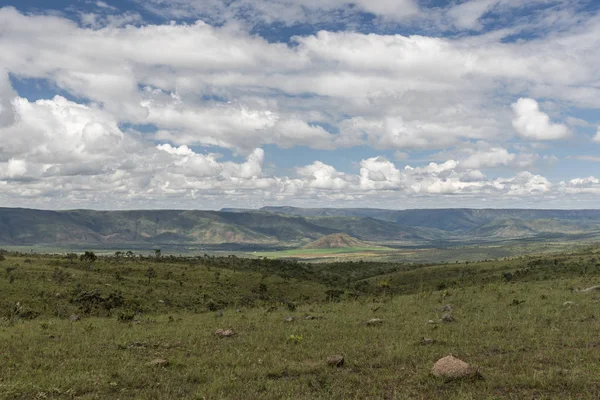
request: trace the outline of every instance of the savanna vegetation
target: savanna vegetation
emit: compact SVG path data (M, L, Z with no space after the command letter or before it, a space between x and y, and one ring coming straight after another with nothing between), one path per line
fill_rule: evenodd
M107 398L216 399L364 399L599 398L600 396L599 292L580 290L600 284L600 248L592 246L572 252L480 261L424 264L357 261L306 263L288 260L205 255L194 257L165 256L159 250L146 257L123 251L105 257L92 253L50 255L4 252L0 255L0 399L103 399ZM481 379L441 379L430 374L433 363L450 353L478 368ZM326 359L333 355L344 356L344 365L328 365Z

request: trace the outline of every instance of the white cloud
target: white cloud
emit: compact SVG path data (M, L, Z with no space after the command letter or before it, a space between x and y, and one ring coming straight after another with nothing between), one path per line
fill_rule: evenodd
M498 4L501 0L469 0L461 3L453 7L448 11L448 15L456 27L463 29L474 29L476 30L481 29L480 18L494 6Z
M516 115L515 119L513 119L513 126L522 137L534 140L553 140L564 139L570 136L571 132L567 126L560 124L551 123L549 116L540 110L536 100L528 98L520 98L517 102L512 104L512 108Z
M593 136L593 141L597 143L600 143L600 125L597 129L597 131L594 137Z
M1 202L26 196L30 199L62 198L63 204L92 204L103 196L109 204L174 204L219 196L230 202L290 201L324 199L374 204L382 197L397 206L395 200L447 195L493 200L514 196L537 196L565 192L544 177L523 171L548 159L551 149L518 144L509 133L515 129L522 138L539 141L566 138L571 132L566 125L552 122L548 114L563 115L574 106L600 108L599 79L600 18L582 18L578 26L527 40L507 42L492 34L443 38L420 35L392 35L326 31L294 38L291 44L273 43L247 32L241 24L210 25L205 23L127 26L125 22L109 21L106 13L89 19L87 28L57 16L24 15L9 7L0 11L0 168ZM348 147L370 147L368 155L345 161L357 170L340 172L331 165L328 152L319 152L314 163L298 168L292 178L269 163L270 145L332 150ZM347 18L349 2L340 0L291 2L287 0L254 1L248 12L267 11L261 18L281 18L290 23L332 12ZM417 11L416 2L354 0L354 9L372 12L387 20L404 20ZM11 88L9 77L34 78L69 94L32 102L20 96ZM454 23L476 29L489 10L510 6L506 0L496 2L474 0L455 7L472 7L468 16ZM433 157L436 162L416 167L401 167L378 153L415 165L414 154L441 149L447 153ZM183 14L196 15L196 6L222 8L223 1L173 2ZM221 147L247 158L233 163L218 155ZM151 132L136 132L137 124L157 127ZM572 128L585 123L566 118ZM541 108L533 98L547 99ZM510 100L522 96L510 109ZM194 146L209 146L205 153ZM495 178L500 172L508 178Z
M569 195L588 194L600 194L600 179L594 176L590 176L585 178L576 178L569 181L563 181L559 183L559 191Z
M9 80L8 73L0 70L0 128L8 126L13 124L15 119L15 114L14 107L11 101L16 97L16 93L13 90Z

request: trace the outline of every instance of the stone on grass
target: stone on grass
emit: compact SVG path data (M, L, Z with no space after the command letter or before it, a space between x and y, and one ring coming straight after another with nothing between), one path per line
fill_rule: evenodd
M157 367L166 367L169 365L169 361L164 359L158 358L151 361L147 364L148 366Z
M452 315L448 314L444 314L441 319L442 322L447 323L455 322L456 321L454 317Z
M421 342L422 345L431 345L435 344L436 341L434 339L422 337Z
M285 322L289 323L294 321L296 319L292 316L289 316L285 318L284 321Z
M437 311L446 312L452 312L453 310L453 308L451 304L447 304L442 307L438 308Z
M341 355L334 355L327 357L326 361L328 365L329 365L333 367L338 367L338 368L343 366L345 361L344 357Z
M572 301L566 301L563 303L563 307L569 307L577 305Z
M383 320L382 320L378 318L373 318L369 320L364 323L368 326L372 326L379 325L383 323Z
M449 380L469 378L480 378L481 376L478 369L474 368L467 363L451 355L449 355L437 361L430 372L435 376Z
M74 322L82 320L80 316L76 314L72 314L69 318L69 321Z
M235 331L232 329L217 329L215 333L215 335L222 338L227 337L231 337L235 335Z

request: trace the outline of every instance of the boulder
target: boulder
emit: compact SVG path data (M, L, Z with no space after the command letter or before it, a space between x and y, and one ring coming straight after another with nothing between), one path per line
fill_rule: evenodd
M230 337L231 337L235 335L235 331L232 329L217 329L215 333L215 335L221 338Z
M479 371L471 366L467 363L451 355L449 355L437 361L432 368L431 372L434 376L446 379L459 379L481 377Z

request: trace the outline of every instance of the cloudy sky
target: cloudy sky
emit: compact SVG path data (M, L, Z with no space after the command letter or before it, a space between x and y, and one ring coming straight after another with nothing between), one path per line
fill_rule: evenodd
M224 207L257 208L266 205L290 205L310 207L377 207L398 209L436 207L599 208L600 185L600 2L593 0L283 0L0 0L0 206L58 209L73 208L118 209L153 208L217 209Z

